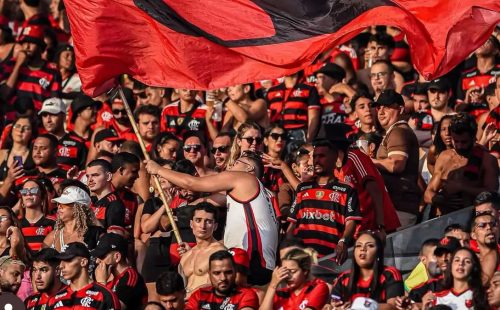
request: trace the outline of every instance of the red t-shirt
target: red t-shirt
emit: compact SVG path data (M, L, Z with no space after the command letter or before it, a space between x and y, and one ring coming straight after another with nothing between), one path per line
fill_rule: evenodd
M383 178L370 158L360 150L350 150L348 154L348 159L345 165L340 170L334 169L335 177L344 182L350 184L357 190L359 199L359 206L362 217L362 220L358 227L357 231L368 230L374 230L378 228L376 224L375 213L375 205L371 196L365 187L366 182L371 181L375 181L383 196L385 230L389 232L395 231L400 225L395 209L388 192L385 186Z
M185 307L186 310L211 309L239 309L247 307L254 309L259 309L259 300L257 295L253 289L238 287L228 296L223 297L215 294L215 289L211 286L198 289L191 295Z
M274 297L273 304L273 309L277 309L290 310L310 308L315 310L318 309L322 309L327 302L329 297L329 289L326 283L319 279L307 281L300 293L297 295L288 288L278 289Z

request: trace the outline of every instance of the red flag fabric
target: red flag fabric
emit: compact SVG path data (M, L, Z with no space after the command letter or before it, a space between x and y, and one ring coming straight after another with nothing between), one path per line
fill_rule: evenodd
M445 74L485 41L500 20L500 0L347 0L197 0L189 1L167 0L65 0L74 41L78 68L84 89L88 94L97 95L111 88L117 76L126 72L147 85L194 89L208 89L278 77L295 72L311 63L320 52L351 38L369 25L390 25L399 27L406 33L415 67L428 79Z

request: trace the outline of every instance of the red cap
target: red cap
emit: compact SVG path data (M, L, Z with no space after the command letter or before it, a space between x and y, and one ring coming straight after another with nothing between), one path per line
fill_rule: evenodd
M248 269L250 268L250 263L248 254L245 250L238 248L232 248L228 250L233 256L235 264L238 265L242 266Z
M43 27L39 26L30 25L30 26L24 28L21 33L18 40L21 43L26 42L30 42L38 44L43 47L44 45L45 47Z

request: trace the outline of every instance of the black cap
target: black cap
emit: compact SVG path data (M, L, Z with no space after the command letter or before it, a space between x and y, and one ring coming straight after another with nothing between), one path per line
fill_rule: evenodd
M441 78L433 80L427 84L427 90L434 89L441 91L448 91L451 89L451 85L448 79L446 78Z
M124 255L126 255L128 251L128 245L127 240L123 237L117 234L113 233L107 233L102 235L99 240L96 247L92 252L92 255L97 258L101 258L113 251L117 251Z
M324 132L324 136L319 137L327 140L331 143L341 148L347 147L351 144L351 140L347 139L347 135L352 131L352 127L346 124L342 123L337 123L333 124L329 124L323 125Z
M105 140L108 141L114 142L119 141L123 141L124 139L119 137L113 129L104 129L95 134L94 143L98 143Z
M90 258L90 253L87 247L84 243L78 242L73 242L68 244L65 250L57 255L56 258L63 261L67 261L72 259L76 257Z
M447 253L452 253L456 250L461 247L461 245L458 239L454 237L446 236L448 237L444 237L440 240L438 245L434 252L435 256L440 256Z
M94 100L90 97L82 93L75 98L71 104L71 110L73 114L72 115L71 121L73 124L79 112L87 107L96 106L98 107L100 104L100 102Z
M346 73L344 69L340 66L334 63L327 62L323 67L322 67L314 73L315 77L318 73L321 73L330 77L335 80L339 81L343 80L346 76Z
M377 99L373 104L372 106L376 107L377 106L390 106L395 104L399 106L404 106L404 100L401 95L394 90L392 89L386 89L379 95Z

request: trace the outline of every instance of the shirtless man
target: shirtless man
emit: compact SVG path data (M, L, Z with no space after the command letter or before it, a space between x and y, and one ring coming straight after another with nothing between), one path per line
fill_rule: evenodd
M477 253L480 260L483 278L483 284L487 284L493 276L495 272L498 268L500 255L497 242L498 224L494 216L488 213L481 213L474 218L471 229L471 241L470 248Z
M212 253L226 249L223 244L217 241L212 235L217 228L217 211L213 205L203 202L193 207L193 216L190 222L191 227L196 240L196 245L190 249L187 243L181 243L178 249L181 259L179 267L179 272L186 277L187 281L186 292L188 298L195 289L206 285L210 285L209 274L208 275L209 268L208 259Z
M464 207L470 206L477 195L484 191L497 191L499 185L498 178L499 174L498 165L496 159L482 148L474 144L477 128L475 120L471 115L461 113L453 117L449 129L451 133L453 144L453 149L443 151L438 158L436 162L434 174L426 190L424 197L426 203L432 203L436 215L442 215Z
M251 84L241 84L228 87L227 91L230 100L226 103L227 112L224 118L222 131L229 131L232 129L237 130L241 124L247 121L253 121L259 124L261 127L266 128L270 126L267 110L267 103L262 99L252 100L251 95L253 88Z
M263 285L269 282L276 262L276 253L278 245L278 222L272 200L272 194L266 190L260 181L264 169L260 156L252 152L244 152L229 169L218 174L201 177L195 177L163 168L153 161L146 161L146 168L149 173L158 175L179 187L197 192L215 193L226 192L226 203L228 211L224 235L224 245L229 248L236 247L246 250L250 257L252 274L248 277L249 283L253 285Z

